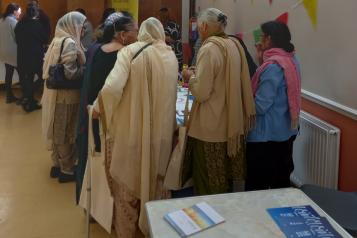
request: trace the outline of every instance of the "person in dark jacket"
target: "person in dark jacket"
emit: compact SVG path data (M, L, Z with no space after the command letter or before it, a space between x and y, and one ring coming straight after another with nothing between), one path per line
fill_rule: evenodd
M51 27L50 20L48 16L40 7L39 0L30 0L29 3L31 3L37 6L38 10L39 10L39 14L38 19L41 24L43 27L45 31L47 39L46 42L46 44L48 44L50 39L51 33Z
M33 3L28 4L26 14L22 20L20 20L16 26L15 31L16 42L18 47L17 56L18 71L23 92L22 106L27 113L41 108L40 106L34 98L34 76L37 75L42 77L42 69L44 53L44 46L47 42L48 39L45 30L39 20L39 12L38 7Z

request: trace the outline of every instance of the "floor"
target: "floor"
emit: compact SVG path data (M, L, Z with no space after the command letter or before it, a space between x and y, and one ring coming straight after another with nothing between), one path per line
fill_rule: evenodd
M57 180L49 178L49 171L51 166L50 153L46 151L45 146L41 137L41 111L26 114L22 109L14 104L9 105L5 104L4 92L0 91L0 237L5 238L77 238L86 237L85 228L85 216L83 210L75 205L75 188L74 183L66 184L59 184ZM114 234L110 235L105 232L100 226L94 223L91 227L91 238L115 238Z

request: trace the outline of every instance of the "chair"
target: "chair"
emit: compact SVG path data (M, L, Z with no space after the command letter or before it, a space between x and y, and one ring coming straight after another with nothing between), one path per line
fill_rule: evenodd
M330 216L348 232L353 236L357 238L357 192L344 192L312 185L303 185L300 189L318 205Z

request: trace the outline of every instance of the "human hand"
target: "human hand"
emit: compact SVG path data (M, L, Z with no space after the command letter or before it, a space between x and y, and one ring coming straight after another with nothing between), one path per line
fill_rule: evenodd
M195 75L195 71L191 69L184 69L182 72L182 76L185 82L189 81L192 76Z
M98 119L100 116L100 114L96 111L93 109L92 114L92 119ZM89 111L90 113L91 106L87 106L88 113Z

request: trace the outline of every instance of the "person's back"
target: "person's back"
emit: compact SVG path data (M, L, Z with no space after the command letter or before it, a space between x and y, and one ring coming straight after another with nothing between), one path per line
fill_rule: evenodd
M144 213L144 206L147 201L162 198L163 190L162 185L172 148L173 133L175 129L176 101L176 89L178 74L178 63L175 55L169 46L165 45L165 33L162 25L156 18L150 18L142 23L139 31L138 42L124 48L119 52L116 64L107 79L94 105L95 113L100 115L102 121L106 122L107 135L114 140L112 151L112 159L110 167L110 172L114 181L114 196L119 205L116 213L120 226L116 227L121 237L135 237L138 233L137 226L146 236L148 231Z
M153 45L144 50L130 65L130 77L126 83L123 95L114 115L112 122L115 122L115 126L114 131L116 143L119 147L114 149L116 151L121 151L120 157L126 158L128 156L141 157L141 151L137 149L142 146L141 135L141 131L137 129L142 127L142 110L149 110L152 117L152 126L153 138L169 137L172 138L174 126L176 109L175 111L177 77L178 67L176 57L172 50L168 46L160 45ZM132 59L139 50L146 45L142 42L138 42L123 49L121 53L128 55L128 59ZM159 128L167 128L168 125L172 130L163 131ZM145 99L151 97L150 103ZM143 88L142 85L147 85L148 88ZM150 67L145 67L145 64L150 65ZM130 121L130 127L126 124ZM133 138L128 135L135 135ZM143 68L147 69L143 72ZM144 119L149 121L149 118Z
M4 62L13 66L17 66L17 61L16 57L17 53L17 46L15 41L15 37L14 30L17 23L16 17L12 16L8 16L8 17L0 19L0 60Z
M200 79L210 79L204 83L196 84L191 83L192 87L191 87L193 95L195 95L195 99L199 104L191 110L192 120L189 135L202 140L214 142L223 142L227 140L227 115L226 94L225 71L225 58L220 48L213 43L208 43L201 47L197 62L197 72L196 77ZM239 74L240 66L240 56L238 50L234 48L237 62L237 71ZM231 40L224 40L228 43ZM209 120L204 120L204 118L209 118ZM239 80L239 75L236 79Z
M45 32L41 24L38 19L29 18L25 18L20 20L17 25L15 29L16 40L18 48L18 64L19 68L20 68L35 72L40 69L41 69L43 60L44 52L44 46L47 40Z
M14 31L17 23L17 19L21 16L21 10L20 6L14 3L10 3L7 7L0 20L0 59L5 65L5 81L6 99L6 103L16 102L17 100L12 91L12 82L14 71L17 65L17 47L15 37L15 33Z
M189 87L195 99L190 114L190 123L188 131L188 137L185 160L187 164L183 167L191 168L194 186L196 195L204 195L231 192L233 188L231 181L241 182L245 179L244 139L254 120L255 111L248 66L243 48L237 39L228 37L224 31L227 24L227 18L223 12L214 8L210 8L201 12L198 19L198 28L203 44L199 52L195 71L187 70L183 73L185 80L189 80Z

